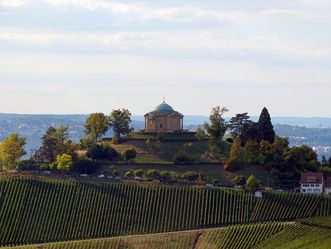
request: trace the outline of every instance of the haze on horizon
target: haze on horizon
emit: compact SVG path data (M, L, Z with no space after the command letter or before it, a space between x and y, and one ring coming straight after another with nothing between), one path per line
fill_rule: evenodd
M65 0L0 0L0 113L47 113L58 114L89 113L99 111L109 113L111 109L125 107L137 116L151 110L165 98L177 110L187 115L208 115L212 106L228 106L230 115L241 112L249 112L251 116L258 115L265 105L273 116L331 117L331 0L232 1L192 0L149 1Z

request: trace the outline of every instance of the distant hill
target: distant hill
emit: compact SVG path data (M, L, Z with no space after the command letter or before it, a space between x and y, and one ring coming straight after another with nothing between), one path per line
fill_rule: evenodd
M70 138L75 141L79 141L84 134L84 130L83 125L88 115L54 115L10 114L0 114L0 141L2 140L12 132L16 132L21 134L27 138L27 151L29 155L40 146L40 138L49 126L53 126L68 125ZM273 117L272 120L275 126L276 133L281 136L289 137L291 145L298 145L307 144L310 146L315 147L319 154L322 155L331 156L331 118L312 118L290 117ZM184 121L185 129L194 130L201 126L204 122L208 120L208 116L194 116L186 115ZM144 116L132 116L133 121L132 125L136 131L144 129ZM106 136L111 136L112 132L110 130ZM257 120L257 117L252 117L253 120Z

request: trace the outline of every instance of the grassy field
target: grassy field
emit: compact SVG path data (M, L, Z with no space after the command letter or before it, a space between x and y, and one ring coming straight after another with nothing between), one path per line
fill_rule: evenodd
M173 163L174 155L180 151L184 151L198 162L202 160L200 157L208 151L208 141L197 141L199 140L189 142L183 141L160 141L159 145L156 148L155 142L151 142L155 145L148 145L145 140L129 140L118 144L110 144L114 149L120 153L129 148L134 148L137 152L137 157L134 161L138 163Z
M286 193L264 193L263 198L255 198L252 194L236 190L223 188L179 187L142 185L106 182L107 181L85 182L74 180L33 179L1 179L0 184L0 245L4 246L8 245L27 244L97 238L127 235L153 233L208 228L227 226L233 224L240 224L265 221L287 221L297 219L331 214L331 198L317 196Z
M241 225L223 228L178 232L120 237L114 238L77 241L14 247L14 249L114 249L207 249L243 249L247 248L260 249L306 249L329 249L331 244L331 230L293 223L279 223L268 223L248 225Z

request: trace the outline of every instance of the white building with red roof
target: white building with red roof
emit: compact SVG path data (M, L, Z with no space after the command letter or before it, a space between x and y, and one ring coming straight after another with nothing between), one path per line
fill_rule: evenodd
M323 173L309 173L303 172L305 173L301 173L300 187L300 191L301 193L318 194L322 194L324 189L324 178Z

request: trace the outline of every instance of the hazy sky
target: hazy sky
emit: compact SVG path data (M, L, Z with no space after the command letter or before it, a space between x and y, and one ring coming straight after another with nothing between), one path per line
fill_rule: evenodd
M257 115L265 105L273 116L331 116L331 0L230 0L224 1L206 0L128 1L86 0L0 0L0 112L15 113L87 113L99 111L109 113L113 108L126 107L135 115L147 113L164 99L176 109L185 114L208 114L212 106L227 106L231 114L248 111L252 115Z

